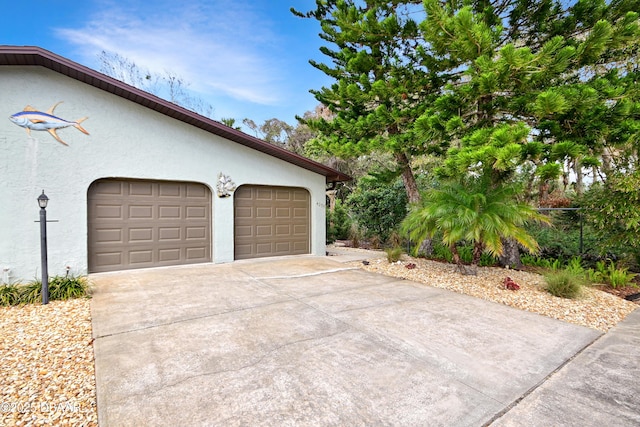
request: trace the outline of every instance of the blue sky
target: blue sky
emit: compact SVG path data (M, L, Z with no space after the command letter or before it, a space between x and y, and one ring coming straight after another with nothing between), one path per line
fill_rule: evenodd
M125 0L33 0L27 3L15 1L3 2L0 23L0 44L39 46L91 68L100 70L99 55L102 50L114 52L135 62L138 66L159 73L168 71L184 78L193 94L212 105L214 118L233 117L239 123L246 117L259 124L274 117L295 125L294 116L315 108L317 102L308 90L330 85L332 80L309 64L309 59L325 61L318 49L322 44L317 21L295 17L289 10L292 6L301 11L312 10L315 0Z

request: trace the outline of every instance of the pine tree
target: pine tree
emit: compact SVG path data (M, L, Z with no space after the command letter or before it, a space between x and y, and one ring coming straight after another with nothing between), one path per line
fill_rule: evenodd
M331 111L331 118L299 119L320 133L317 141L326 151L343 158L354 158L377 152L390 153L395 161L395 172L401 176L410 201L417 202L420 196L412 167L412 159L430 148L425 140L417 138L413 131L413 123L425 110L439 89L446 75L439 75L431 69L417 23L411 16L421 14L420 1L344 0L316 0L317 9L305 14L292 10L296 15L319 20L322 30L321 37L330 44L320 49L329 60L329 64L311 61L311 64L335 80L332 86L311 91L319 101Z
M566 166L563 176L567 179L569 166L580 172L584 162L593 166L600 149L609 145L604 136L621 129L624 122L632 132L623 131L627 139L633 135L634 112L626 98L611 95L625 93L623 79L617 79L619 62L631 59L637 73L637 57L629 56L638 49L638 14L627 10L629 4L609 6L598 0L580 1L567 9L559 2L487 1L467 2L425 0L426 18L420 25L426 40L432 47L437 59L443 63L448 62L461 73L451 80L435 103L416 122L415 133L423 137L443 141L451 145L440 173L444 176L463 181L465 177L480 176L492 183L488 191L497 191L509 184L522 164L530 160L548 176L554 161Z

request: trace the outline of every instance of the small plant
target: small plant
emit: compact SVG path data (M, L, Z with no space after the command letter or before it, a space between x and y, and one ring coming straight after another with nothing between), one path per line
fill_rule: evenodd
M509 277L506 277L504 280L504 285L506 289L516 291L520 289L520 286L514 281Z
M537 267L550 270L552 269L552 263L549 259L543 258L529 254L522 254L521 257L521 261L523 265L534 267ZM557 260L552 261L557 267L558 263Z
M359 248L362 238L362 234L360 230L356 224L352 224L349 233L349 238L351 242L351 246L354 248Z
M479 265L484 267L487 266L494 266L498 263L497 262L496 258L492 256L488 253L487 252L483 252L480 258Z
M42 282L36 279L26 284L18 284L0 285L0 306L6 306L24 304L32 304L42 302ZM82 297L89 295L89 284L86 277L67 276L54 276L49 279L49 300L64 300Z
M453 259L451 252L447 247L439 244L435 244L437 245L434 245L433 255L432 255L434 259L441 260L451 263Z
M374 235L370 238L369 239L369 244L371 248L372 249L380 249L381 245L381 239L378 235Z
M546 283L546 291L557 297L572 299L578 298L582 294L583 282L584 279L579 275L577 275L567 270L561 270L549 273L544 276Z
M462 246L458 247L458 252L462 261L466 263L471 263L473 256L473 247L469 245L464 245L466 246Z
M394 247L398 247L402 245L402 238L398 232L394 230L390 234L387 240L387 242L390 246Z
M19 304L20 300L21 291L20 287L19 287L14 284L2 284L0 287L0 306L8 306L15 305Z
M553 271L560 271L563 267L563 261L560 259L553 259L555 260L551 261L548 268Z
M55 300L65 300L82 297L88 295L88 286L87 279L84 277L64 276L66 277L56 276L50 280L49 287L49 291L50 299Z
M577 275L584 274L585 270L582 264L582 259L579 257L574 257L570 259L565 268L565 270L569 271Z
M20 288L21 288L20 303L31 304L39 302L42 300L41 295L42 286L41 281L35 280L25 285L21 285Z
M403 251L401 247L396 247L392 248L386 249L387 257L388 262L391 263L399 261L403 253Z
M629 284L636 274L632 273L629 273L627 268L616 268L616 267L613 261L611 261L605 272L604 277L606 282L613 288L623 287Z

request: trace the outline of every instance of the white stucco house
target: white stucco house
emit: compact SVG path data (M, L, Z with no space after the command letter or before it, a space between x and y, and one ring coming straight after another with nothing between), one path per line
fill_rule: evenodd
M303 254L325 255L325 192L328 184L350 179L338 171L228 127L38 47L0 46L0 105L4 119L0 119L0 265L3 282L28 281L40 275L40 238L38 197L44 191L48 198L47 223L49 275L63 274L68 270L75 274L197 263L223 263L246 258Z

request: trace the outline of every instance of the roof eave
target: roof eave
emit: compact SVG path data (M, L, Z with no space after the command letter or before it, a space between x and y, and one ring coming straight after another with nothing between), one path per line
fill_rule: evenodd
M214 120L196 113L171 102L139 89L39 47L31 46L5 46L0 46L0 65L35 66L41 66L97 88L121 97L175 119L269 155L324 176L327 183L350 181L351 177L327 166L227 126Z

